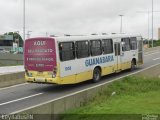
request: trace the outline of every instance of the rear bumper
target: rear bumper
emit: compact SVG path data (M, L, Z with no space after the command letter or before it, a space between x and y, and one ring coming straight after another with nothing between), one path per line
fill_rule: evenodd
M25 80L30 83L38 83L51 84L60 84L60 77L50 78L44 78L40 77L45 80L42 81L36 80L40 78L38 77L27 77L29 76L25 75Z

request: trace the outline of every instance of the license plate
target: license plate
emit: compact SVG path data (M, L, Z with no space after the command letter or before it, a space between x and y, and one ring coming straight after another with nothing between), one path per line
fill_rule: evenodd
M38 71L37 76L39 76L43 75L43 72L39 72Z
M38 82L45 82L45 78L35 78L35 81Z

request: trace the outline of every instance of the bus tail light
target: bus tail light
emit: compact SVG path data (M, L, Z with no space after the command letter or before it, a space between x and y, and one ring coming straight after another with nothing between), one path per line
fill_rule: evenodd
M57 67L54 67L53 72L53 73L52 77L55 78L57 73Z
M28 77L29 75L29 73L27 69L25 69L25 72Z
M32 77L32 73L29 73L27 69L25 69L25 72L27 76Z

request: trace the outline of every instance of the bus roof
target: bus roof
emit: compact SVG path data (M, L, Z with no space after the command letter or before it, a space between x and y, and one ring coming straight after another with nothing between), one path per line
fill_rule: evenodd
M76 35L64 36L50 37L48 38L52 38L59 42L63 42L61 41L65 42L70 41L77 41L78 40L79 41L84 40L88 40L103 39L109 39L120 38L125 37L123 38L132 37L141 37L141 35L126 34L108 34L106 35L78 35L80 36ZM47 38L45 37L36 37L39 38ZM31 38L27 40L33 39Z
M69 41L84 40L88 40L103 39L111 39L125 37L123 38L132 37L141 37L141 35L137 35L125 34L112 34L108 35L88 35L74 36L67 36L53 37L55 40L60 42L63 41Z

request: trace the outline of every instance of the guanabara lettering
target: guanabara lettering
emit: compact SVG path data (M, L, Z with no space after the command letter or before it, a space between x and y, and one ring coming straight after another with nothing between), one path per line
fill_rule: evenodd
M112 56L108 56L95 58L89 59L85 61L85 63L86 67L100 64L114 61L114 59L113 54Z

